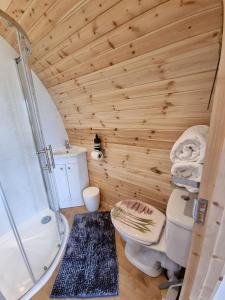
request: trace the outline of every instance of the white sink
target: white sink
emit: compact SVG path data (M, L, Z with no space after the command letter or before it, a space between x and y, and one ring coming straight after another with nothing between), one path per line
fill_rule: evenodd
M54 156L76 156L82 153L86 153L87 151L87 149L83 147L77 146L73 146L69 149L67 149L65 148L53 151Z

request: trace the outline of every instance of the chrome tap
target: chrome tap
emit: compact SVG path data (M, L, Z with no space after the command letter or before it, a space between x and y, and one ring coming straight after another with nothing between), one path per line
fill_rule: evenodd
M70 146L69 140L65 140L65 148L69 150L70 148L71 150L71 144Z

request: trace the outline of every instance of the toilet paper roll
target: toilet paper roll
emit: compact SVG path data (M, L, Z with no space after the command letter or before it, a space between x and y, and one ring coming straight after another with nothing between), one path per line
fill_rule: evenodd
M95 150L91 152L91 155L92 159L97 160L102 160L103 156L103 153L101 151Z

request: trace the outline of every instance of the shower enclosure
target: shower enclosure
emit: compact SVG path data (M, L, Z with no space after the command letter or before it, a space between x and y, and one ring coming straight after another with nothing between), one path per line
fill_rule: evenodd
M0 12L0 68L0 299L14 300L19 299L30 299L31 295L43 285L50 275L57 263L65 245L68 229L66 221L60 214L53 173L54 161L51 145L46 145L42 132L37 102L33 85L32 76L28 63L28 56L31 51L30 43L26 35L18 25L0 10Z

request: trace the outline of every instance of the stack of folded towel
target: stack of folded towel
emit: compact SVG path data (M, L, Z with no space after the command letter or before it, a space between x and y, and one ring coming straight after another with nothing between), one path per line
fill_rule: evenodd
M202 171L205 155L206 146L209 127L205 125L198 125L189 128L184 132L176 142L173 147L170 154L170 158L173 164L171 171L171 174L178 177L192 180L196 182L201 182ZM184 187L191 192L198 192L198 188L194 188L187 185L177 184L178 185Z

